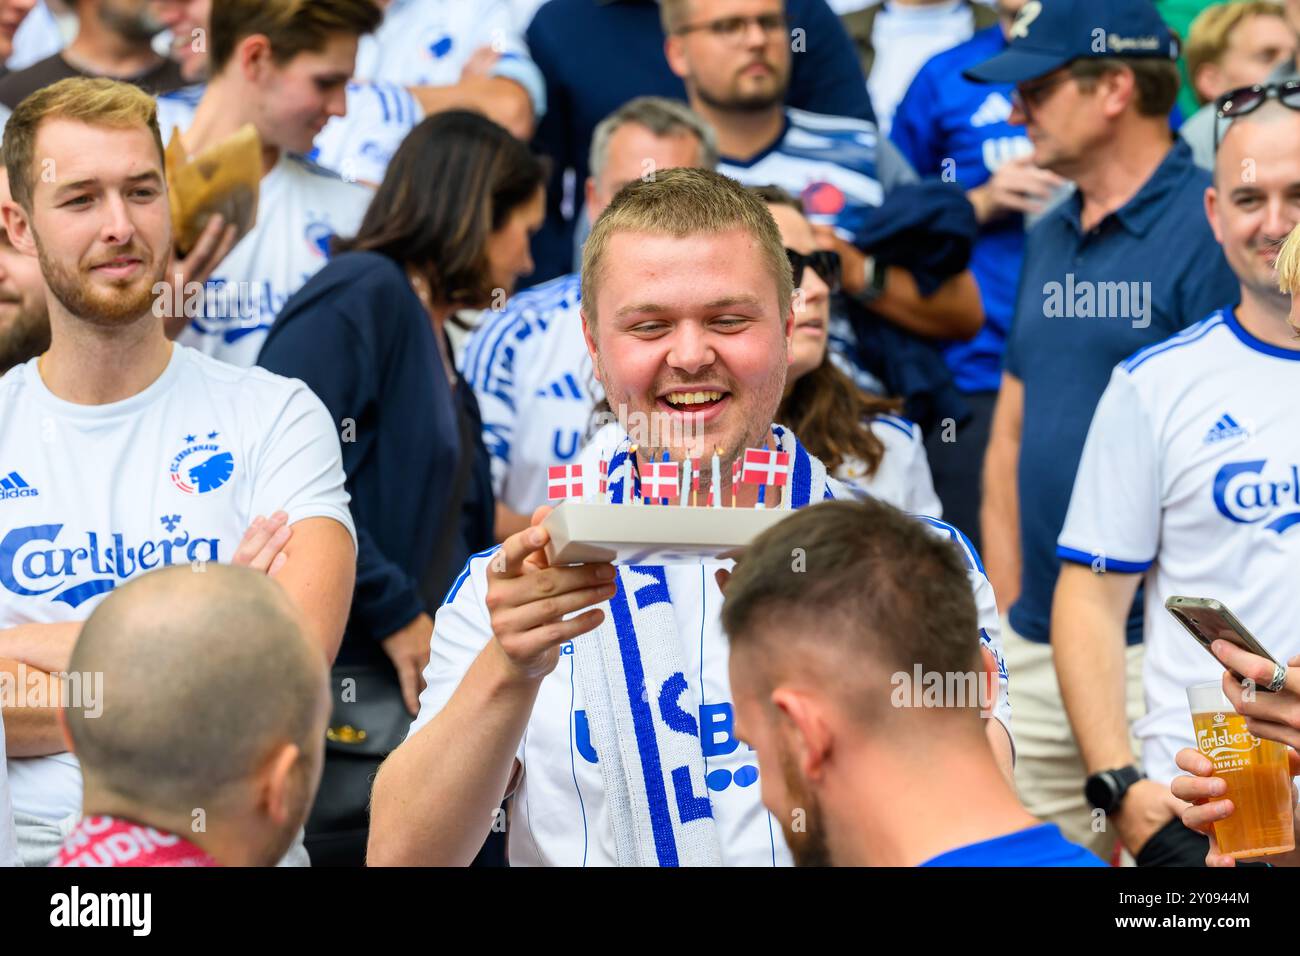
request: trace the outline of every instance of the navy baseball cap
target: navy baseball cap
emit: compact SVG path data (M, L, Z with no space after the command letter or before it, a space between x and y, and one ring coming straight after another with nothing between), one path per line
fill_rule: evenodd
M1018 84L1046 75L1079 58L1142 57L1176 60L1180 53L1179 42L1149 0L1029 0L1019 12L1010 31L1010 42L1005 50L986 61L963 72L965 79L983 83Z

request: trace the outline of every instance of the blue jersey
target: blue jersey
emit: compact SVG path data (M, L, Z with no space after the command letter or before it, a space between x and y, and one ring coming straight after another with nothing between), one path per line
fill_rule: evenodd
M1007 45L999 25L981 31L967 41L930 59L920 70L894 115L891 139L922 177L934 176L959 183L966 191L983 185L1004 162L1032 154L1033 148L1022 127L1010 124L1012 85L980 84L963 79L962 71L999 53ZM944 354L959 389L965 392L997 391L1000 384L1002 356L1015 304L1016 289L1025 245L1024 217L1015 213L983 226L973 249L970 268L979 286L986 321L973 341L948 344Z
M1058 825L1045 823L1027 829L948 851L920 865L928 867L1103 867L1108 866L1099 857L1082 847L1067 840L1061 833Z

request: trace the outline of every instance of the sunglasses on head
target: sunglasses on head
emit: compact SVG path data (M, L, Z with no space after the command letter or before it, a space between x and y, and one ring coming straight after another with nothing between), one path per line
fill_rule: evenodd
M1294 110L1300 110L1300 78L1279 83L1262 84L1235 89L1220 96L1215 102L1214 145L1216 153L1222 136L1221 121L1235 119L1255 111L1271 98L1276 98L1282 105Z
M838 253L830 250L819 250L805 254L786 247L786 253L791 266L795 288L801 285L805 269L810 267L823 280L833 294L841 289L841 261Z

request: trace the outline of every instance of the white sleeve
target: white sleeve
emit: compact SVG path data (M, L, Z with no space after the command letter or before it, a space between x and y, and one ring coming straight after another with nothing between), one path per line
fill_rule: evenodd
M350 513L338 431L322 401L301 380L280 380L279 384L291 385L292 389L275 416L265 427L265 438L250 469L254 487L250 513L268 515L277 510L287 511L289 525L310 517L331 517L346 528L356 548L356 530Z
M1097 406L1082 453L1065 522L1059 537L1057 553L1064 560L1089 565L1098 571L1110 570L1125 573L1143 573L1154 561L1158 551L1161 514L1160 452L1147 410L1129 372L1117 366Z
M355 83L347 84L346 116L333 118L316 138L314 160L320 165L337 173L350 183L358 181L378 184L382 181L392 157L406 136L423 118L423 113L413 94L399 84L383 82Z
M920 426L910 422L911 435L908 441L890 449L889 454L898 455L898 463L903 475L906 503L904 510L914 514L922 514L942 518L942 504L934 488L932 475Z
M430 656L423 673L425 687L419 698L420 708L409 729L408 736L412 736L432 720L446 705L472 663L492 637L491 626L485 602L488 563L500 548L494 548L471 557L454 583L441 607L437 610L430 642Z
M958 549L967 567L968 574L976 604L981 644L991 652L997 665L999 687L997 700L991 715L1002 723L1011 741L1014 758L1015 746L1011 720L1011 708L1009 692L1009 677L1001 637L1001 616L997 606L993 588L988 580L981 560L973 545L963 533L950 524L918 514L917 518L950 537Z
M534 124L539 123L547 108L545 79L532 58L524 38L515 25L516 17L509 0L499 0L483 15L481 38L475 46L490 46L500 55L489 71L491 75L512 80L520 85L528 94L534 113Z
M18 860L11 798L8 784L3 715L0 710L0 867L13 867L19 865Z

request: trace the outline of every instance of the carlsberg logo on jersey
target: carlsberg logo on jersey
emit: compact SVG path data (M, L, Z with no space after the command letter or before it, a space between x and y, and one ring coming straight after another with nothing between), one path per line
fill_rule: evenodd
M16 595L27 597L50 596L50 600L75 608L94 596L108 591L135 574L183 562L198 563L220 561L220 539L192 536L188 531L169 537L129 544L121 532L74 534L63 535L63 524L48 524L9 529L0 540L0 585ZM179 522L171 521L172 531ZM165 524L175 515L163 519Z
M1264 478L1266 459L1226 463L1216 474L1213 487L1213 499L1218 512L1234 523L1251 524L1266 521L1264 529L1282 534L1300 521L1300 467L1295 465L1285 466L1278 481Z

